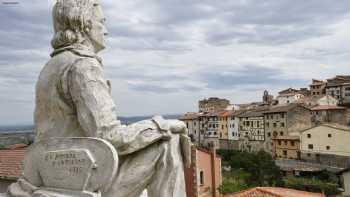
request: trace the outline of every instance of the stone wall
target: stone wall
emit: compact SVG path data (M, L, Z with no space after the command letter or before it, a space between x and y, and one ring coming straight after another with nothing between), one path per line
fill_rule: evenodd
M337 167L342 168L349 168L350 166L350 157L336 155L326 154L307 153L302 153L301 155L301 159L308 162L317 163L325 165Z
M288 134L292 133L293 132L300 132L304 130L312 127L312 115L310 110L306 108L302 107L296 107L287 113L287 130Z
M219 145L220 143L219 147L220 149L231 150L239 150L239 141L237 140L228 140L222 139L220 140L219 141Z

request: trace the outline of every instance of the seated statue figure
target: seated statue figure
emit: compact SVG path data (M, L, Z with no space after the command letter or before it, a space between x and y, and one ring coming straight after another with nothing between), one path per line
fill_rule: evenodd
M165 120L159 116L129 125L122 125L116 116L116 108L110 93L111 89L110 83L104 77L102 61L96 54L105 48L104 37L107 33L102 9L98 0L57 0L53 10L54 36L51 43L54 49L50 59L41 72L36 87L36 95L35 122L36 142L53 138L90 137L106 140L114 146L118 154L119 160L118 172L114 179L110 190L101 194L105 197L138 197L144 189L147 189L149 197L182 197L186 196L185 190L184 167L190 163L189 148L189 139L186 135L187 129L183 122L176 120ZM12 196L30 196L39 185L25 173L19 182L10 186L7 195ZM19 187L25 185L25 189L21 192Z

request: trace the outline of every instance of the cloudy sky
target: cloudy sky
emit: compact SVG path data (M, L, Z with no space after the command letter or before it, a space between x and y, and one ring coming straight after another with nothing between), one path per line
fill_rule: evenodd
M118 115L127 116L157 114L174 114L197 110L197 100L212 96L228 98L233 103L242 103L260 100L263 90L267 89L275 94L281 89L290 87L299 88L308 85L312 78L324 79L339 74L350 74L350 0L342 0L194 0L102 0L110 35L107 39L107 49L100 54L104 60L106 76L112 81L113 90L112 94L118 108ZM0 124L4 125L24 123L31 123L34 104L34 90L37 77L42 67L48 59L51 51L50 42L53 33L52 29L51 12L54 0L0 0Z

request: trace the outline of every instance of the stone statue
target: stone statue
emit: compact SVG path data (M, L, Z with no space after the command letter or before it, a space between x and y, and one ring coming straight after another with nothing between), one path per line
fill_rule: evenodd
M55 34L51 43L54 49L49 61L42 70L37 83L36 92L35 124L36 138L34 145L43 144L40 150L51 149L55 147L62 147L56 140L53 146L50 140L54 138L98 138L106 141L114 147L119 157L118 170L112 181L109 190L99 191L103 197L138 197L144 189L147 189L149 197L185 197L184 165L190 165L190 140L186 135L186 127L183 122L175 120L165 120L159 116L127 126L121 124L116 118L116 108L110 94L112 85L104 77L102 61L96 54L105 48L104 37L107 33L104 16L98 0L57 0L53 10L53 21ZM9 188L7 195L16 197L23 196L57 196L48 194L38 194L37 190L50 179L39 176L48 172L40 168L40 173L34 173L32 168L36 165L45 165L37 159L36 164L28 164L33 162L34 157L25 162L23 177L16 183L12 184ZM61 162L77 162L86 161L85 157L90 159L90 153L82 153L75 145L72 154L69 150L59 150L68 157L75 157L74 161L67 160ZM60 155L52 149L51 152L47 152L44 161L50 161L51 154ZM77 173L75 168L70 168L68 173ZM96 154L93 149L89 152ZM71 141L69 144L74 145Z

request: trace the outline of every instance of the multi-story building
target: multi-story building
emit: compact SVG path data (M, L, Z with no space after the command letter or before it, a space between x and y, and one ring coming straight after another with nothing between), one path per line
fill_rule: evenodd
M305 130L301 134L301 159L311 162L315 162L331 166L335 166L345 168L350 167L350 127L345 126L336 124L325 124Z
M307 89L303 88L299 90L294 89L292 88L288 88L288 89L281 91L280 91L278 96L277 97L278 103L279 105L283 105L293 103L301 103L305 97L309 95L309 93Z
M231 111L223 111L219 113L219 129L218 127L219 139L222 140L228 140L228 135L229 137L228 130L228 122L230 115L233 112Z
M266 147L265 148L266 151L271 153L273 152L273 148L274 142L273 144L272 138L280 137L289 136L290 133L299 132L311 127L312 127L311 110L307 108L300 104L293 103L293 104L275 106L269 109L268 111L264 112L265 130Z
M325 89L326 85L326 82L325 82L321 80L312 79L312 84L309 85L311 93L311 96L316 97L320 97L325 95L326 93Z
M273 145L274 143L273 154L275 158L278 158L293 159L298 160L301 158L300 145L300 141L299 136L278 136L274 138L273 139Z
M230 101L226 99L222 99L214 97L211 98L207 99L206 99L199 101L199 112L210 113L221 111L225 110L229 105L230 107Z
M239 139L240 137L239 149L243 151L253 152L257 152L263 149L265 149L265 145L264 115L263 113L264 111L260 109L259 111L249 111L239 115Z
M336 123L344 125L346 125L348 124L347 113L347 109L344 107L342 107L334 105L320 105L315 107L314 107L310 110L312 110L312 120L315 125L318 125L324 123Z
M238 141L239 139L239 122L240 120L239 115L243 114L245 112L241 110L237 111L233 111L230 115L230 116L228 120L228 138L229 140Z
M335 77L330 79L327 79L326 88L325 86L326 92L326 94L334 97L340 101L338 102L342 105L350 105L350 75L342 76L343 75L339 75Z
M180 120L184 122L185 122L186 126L188 130L188 136L191 137L192 141L196 143L199 142L200 135L200 131L199 114L197 113L196 113L191 112L187 113L178 119Z
M219 148L219 113L217 112L215 113L199 113L199 126L200 134L199 143L201 146L210 147L214 145Z

